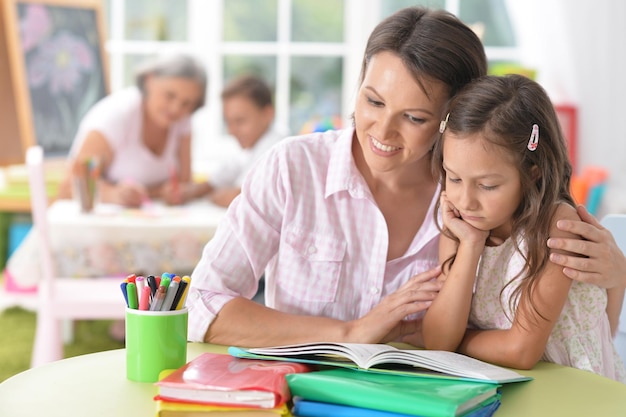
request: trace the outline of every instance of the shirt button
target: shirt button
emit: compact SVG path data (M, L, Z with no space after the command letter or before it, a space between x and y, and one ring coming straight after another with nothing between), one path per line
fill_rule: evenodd
M317 248L316 247L312 245L313 246L309 246L308 251L309 254L315 254L317 252Z
M371 293L373 294L377 294L379 293L379 289L375 287L372 287L370 290Z

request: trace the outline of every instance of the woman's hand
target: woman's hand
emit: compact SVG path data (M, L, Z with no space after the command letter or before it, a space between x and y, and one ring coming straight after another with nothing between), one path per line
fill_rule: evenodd
M132 181L123 181L116 184L112 184L101 179L98 183L98 199L103 202L122 205L128 207L140 207L148 198L148 193L145 187Z
M223 207L228 207L233 200L240 194L241 190L236 187L226 187L217 189L212 192L209 197L212 202L217 205Z
M459 212L449 200L445 191L441 191L440 202L443 223L446 229L448 230L462 242L475 243L484 244L489 236L489 231L479 230L467 222L462 219Z
M350 323L347 340L358 343L383 343L401 340L416 344L421 346L421 319L406 320L406 317L423 311L429 307L441 288L442 283L435 279L442 273L440 267L419 274L411 278L395 292L386 297L366 315Z
M177 184L171 182L167 182L161 185L157 193L157 197L164 201L166 204L173 205L178 205L183 204L197 197L198 191L198 184L190 182Z
M582 205L578 205L577 211L582 221L560 220L556 226L561 230L566 231L579 235L582 239L554 238L549 238L547 244L549 248L563 250L580 256L570 255L554 252L550 254L550 259L553 263L563 266L563 273L568 277L574 280L595 284L605 288L626 287L626 259L616 243L611 233L598 222Z

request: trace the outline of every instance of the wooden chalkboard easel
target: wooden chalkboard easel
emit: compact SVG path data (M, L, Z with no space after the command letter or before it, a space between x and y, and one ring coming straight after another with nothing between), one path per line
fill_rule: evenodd
M70 148L80 121L89 108L109 91L103 46L104 38L101 0L0 0L0 165L24 162L25 149L36 144L42 145L47 156L65 156Z

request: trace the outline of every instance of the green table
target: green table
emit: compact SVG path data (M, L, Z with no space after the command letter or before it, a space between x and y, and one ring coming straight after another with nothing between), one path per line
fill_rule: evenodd
M23 417L30 416L62 417L83 416L96 417L152 417L156 414L153 398L157 391L153 384L128 381L125 376L125 349L120 349L65 359L23 372L0 383L0 416ZM575 416L626 417L626 385L588 372L549 363L541 362L531 371L520 371L520 373L534 377L533 381L509 384L503 386L502 405L495 415L499 417L541 417ZM226 353L226 346L190 343L188 347L188 361L204 352Z

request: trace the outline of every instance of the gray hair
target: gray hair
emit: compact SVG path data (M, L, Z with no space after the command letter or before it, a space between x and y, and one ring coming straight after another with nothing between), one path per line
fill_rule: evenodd
M161 56L146 62L137 69L135 77L135 82L142 94L145 93L145 81L148 76L153 75L156 77L171 77L188 79L197 82L201 88L202 94L195 110L203 106L205 102L205 97L208 78L206 70L203 64L191 55L178 54Z

